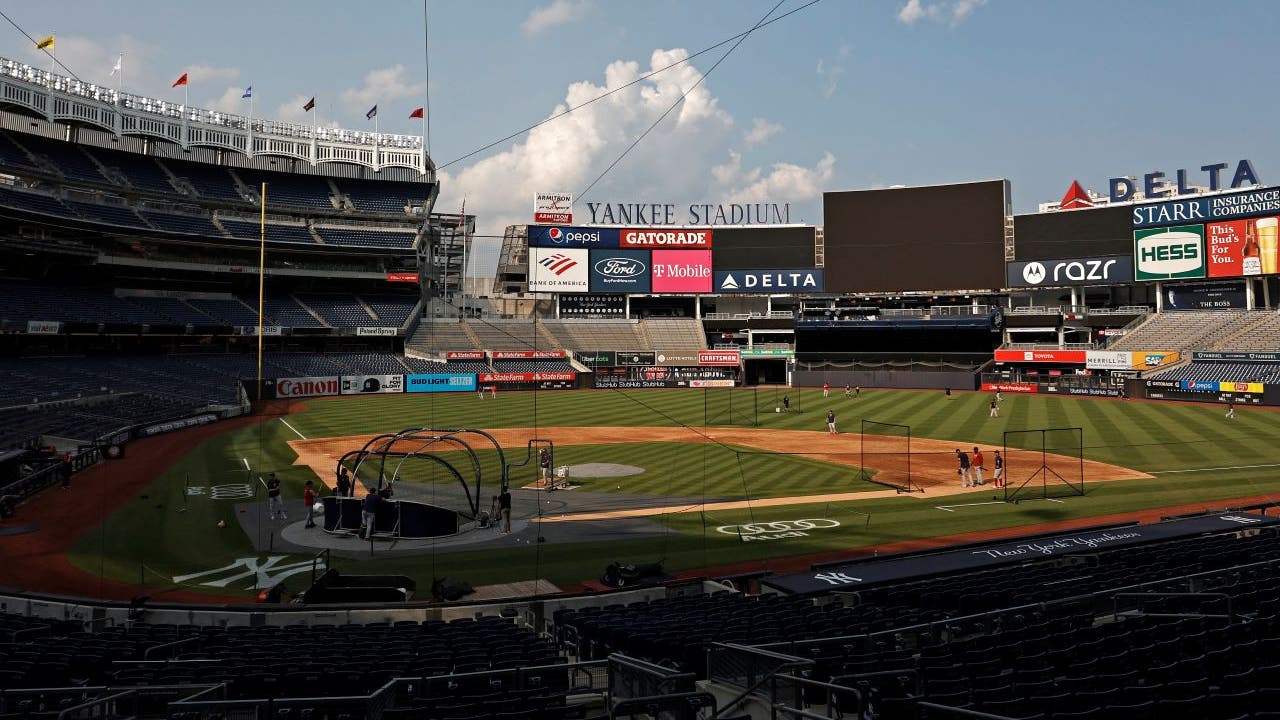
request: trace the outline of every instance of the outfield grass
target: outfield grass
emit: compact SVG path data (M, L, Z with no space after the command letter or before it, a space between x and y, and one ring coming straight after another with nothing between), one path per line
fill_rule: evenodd
M1000 447L1005 430L1082 426L1086 457L1158 474L1156 479L1090 485L1086 496L1057 504L989 505L944 512L920 495L845 503L655 517L670 532L662 538L601 544L510 544L503 548L402 559L345 560L337 566L358 572L403 572L427 583L433 575L455 574L475 584L541 577L566 585L594 577L610 561L642 561L664 558L672 571L735 562L767 563L783 556L969 531L1272 493L1280 489L1280 415L1241 406L1234 421L1225 421L1218 406L1035 396L1006 395L1000 419L987 419L989 395L864 390L861 399L822 398L819 390L791 391L792 406L805 412L773 413L774 391L761 390L759 420L764 428L822 430L827 408L834 409L854 451L861 418L911 425L913 435ZM100 527L75 548L71 560L85 570L137 583L143 563L155 570L155 577L212 568L254 553L234 518L234 503L189 495L183 512L185 488L245 481L245 460L256 470L280 473L288 496L297 498L311 470L292 466L294 455L284 442L298 435L275 418L259 426L229 432L206 441ZM393 431L412 426L467 427L703 425L704 396L700 390L500 393L496 400L469 395L389 396L311 400L306 411L287 417L288 423L309 438ZM745 464L734 450L716 446L639 444L557 447L557 464L607 461L645 466L647 473L612 484L613 491L692 497L749 498L826 491L839 485L831 466L805 458L754 457ZM744 522L831 516L841 526L777 542L745 542L715 529ZM608 492L611 485L601 481L590 488Z

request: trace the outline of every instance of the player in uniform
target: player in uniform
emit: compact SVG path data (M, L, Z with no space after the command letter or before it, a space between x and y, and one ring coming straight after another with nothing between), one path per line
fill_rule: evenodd
M995 487L1005 487L1004 470L1004 461L999 449L994 452L994 464L993 483Z

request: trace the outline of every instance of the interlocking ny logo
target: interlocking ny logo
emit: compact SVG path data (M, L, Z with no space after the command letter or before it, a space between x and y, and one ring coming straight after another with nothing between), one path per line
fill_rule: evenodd
M1261 519L1246 516L1230 515L1226 515L1224 516L1220 516L1220 519L1241 524L1253 524L1261 522Z

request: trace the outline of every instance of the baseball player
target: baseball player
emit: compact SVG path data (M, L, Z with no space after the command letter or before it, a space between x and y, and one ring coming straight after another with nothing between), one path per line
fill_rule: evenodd
M971 462L971 471L976 485L981 487L984 483L984 457L978 446L974 446Z
M1004 470L1004 461L1000 450L994 450L994 466L993 483L995 487L1005 487Z
M955 450L958 461L958 470L962 483L962 487L966 488L970 487L971 482L970 461L969 457L959 449Z
M823 386L823 397L825 398L829 397L829 391L830 387L828 382L824 382Z
M989 418L999 418L999 409L998 400L993 398L990 402Z
M830 434L837 434L836 425L836 416L833 410L829 410L827 414L827 425Z

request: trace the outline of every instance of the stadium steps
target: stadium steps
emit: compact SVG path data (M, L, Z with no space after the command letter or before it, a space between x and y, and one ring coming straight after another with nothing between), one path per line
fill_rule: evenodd
M535 321L535 326L538 332L543 338L549 342L550 346L559 349L563 349L564 345L559 340L543 322L539 321Z
M332 327L322 316L296 296L290 293L289 298L295 302L324 327L332 329Z
M358 296L354 296L357 303L369 316L373 321L381 322L381 318L377 314L364 300L364 299Z
M653 338L652 337L648 325L643 320L637 324L637 330L643 341L643 348L650 349L654 348Z
M325 239L320 235L312 223L308 222L306 226L309 235L312 237L313 241L320 245L325 245L326 243Z
M230 236L230 234L222 223L220 218L216 212L210 213L210 219L212 223L223 236Z
M228 167L226 172L231 176L234 185L238 193L242 196L248 198L253 205L261 207L262 199L258 188L249 186L243 180L232 168Z
M484 345L469 323L464 320L460 323L463 331L471 342L475 348L484 348Z
M104 165L98 157L88 152L82 147L77 146L77 150L87 157L92 164L96 167L98 171L108 182L121 187L131 187L126 178L123 172L113 170Z
M1257 312L1256 319L1251 316L1252 321L1230 333L1217 339L1210 346L1215 349L1230 350L1235 349L1233 342L1241 338L1251 334L1274 321L1277 316L1277 311L1264 310ZM1277 339L1277 344L1280 344L1280 339Z

